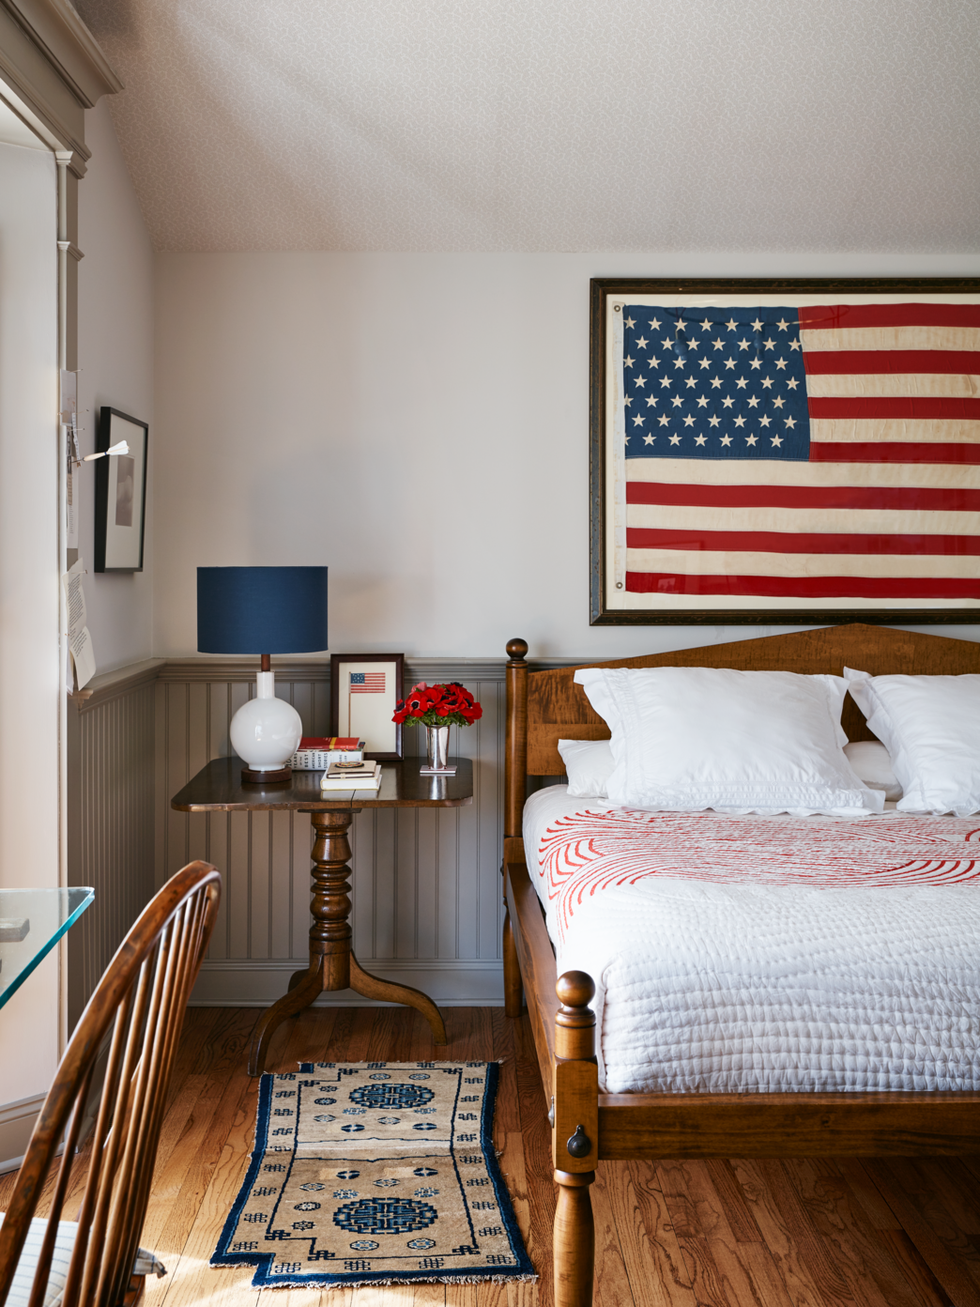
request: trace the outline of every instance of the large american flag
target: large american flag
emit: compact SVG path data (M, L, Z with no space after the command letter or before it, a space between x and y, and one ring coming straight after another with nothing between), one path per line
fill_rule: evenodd
M970 604L980 596L980 306L963 303L883 303L809 306L679 308L639 304L622 305L622 399L625 429L625 562L618 588L632 594L786 600Z

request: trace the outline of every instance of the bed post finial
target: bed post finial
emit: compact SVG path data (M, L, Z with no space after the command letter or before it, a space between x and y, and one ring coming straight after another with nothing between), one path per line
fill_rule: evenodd
M553 1154L558 1195L554 1233L555 1307L590 1307L592 1300L595 1234L590 1194L598 1158L598 1097L597 1064L594 1047L595 1015L589 1005L595 994L595 985L588 973L570 970L557 979L556 992L561 1005L556 1015Z
M574 1051L564 1051L562 1033L558 1035L558 1056L569 1058L594 1056L594 1038L595 1016L589 1006L595 995L595 985L589 973L574 970L561 974L556 985L556 993L561 1005L555 1021L561 1030L589 1030L589 1034L574 1045Z
M509 660L506 665L506 696L507 700L505 764L505 837L521 837L523 809L526 795L527 733L527 681L528 667L525 660L528 649L527 641L515 637L505 645Z

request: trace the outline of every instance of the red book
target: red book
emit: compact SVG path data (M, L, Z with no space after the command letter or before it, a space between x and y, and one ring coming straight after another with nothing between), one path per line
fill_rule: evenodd
M364 747L364 741L360 740L355 737L302 737L299 746L299 751L311 750L324 751L340 750L345 751L353 751Z

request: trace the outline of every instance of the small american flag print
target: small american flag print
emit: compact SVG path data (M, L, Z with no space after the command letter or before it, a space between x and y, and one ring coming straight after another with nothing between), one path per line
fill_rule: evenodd
M628 593L820 602L977 604L980 593L980 305L924 302L693 308L623 305L622 391L625 423L625 568L619 578Z
M349 689L351 694L379 694L385 692L386 672L352 672L349 676Z

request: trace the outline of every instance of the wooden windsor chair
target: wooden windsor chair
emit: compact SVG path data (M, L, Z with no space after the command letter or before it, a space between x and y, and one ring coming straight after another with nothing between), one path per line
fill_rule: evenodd
M102 977L67 1046L33 1132L0 1232L0 1304L40 1307L55 1300L64 1307L128 1307L142 1296L145 1277L133 1271L148 1198L167 1094L187 1002L214 927L221 887L220 873L206 863L193 862L177 873L152 899L128 933ZM88 1167L76 1220L61 1221L95 1070L110 1027L112 1032L93 1134L78 1154ZM46 1219L33 1216L61 1142L65 1142Z

